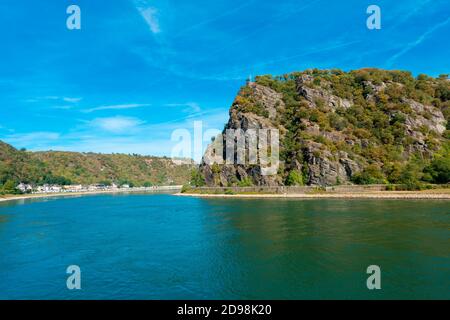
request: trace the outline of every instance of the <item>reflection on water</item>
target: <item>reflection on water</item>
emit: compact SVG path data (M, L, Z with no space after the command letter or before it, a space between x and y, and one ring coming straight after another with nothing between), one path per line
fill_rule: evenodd
M258 200L238 199L200 199L159 195L104 195L29 202L22 206L12 205L0 207L0 298L24 298L197 299L254 299L405 298L449 298L450 260L449 252L450 226L448 201L350 200L305 200L283 199ZM65 269L70 263L81 266L83 289L80 293L65 290ZM366 268L373 264L380 265L382 272L382 291L369 291L366 287Z

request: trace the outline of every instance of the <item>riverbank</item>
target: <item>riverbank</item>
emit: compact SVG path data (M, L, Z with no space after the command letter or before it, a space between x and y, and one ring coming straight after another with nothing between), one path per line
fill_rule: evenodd
M377 191L357 192L351 193L337 192L329 193L325 192L319 193L291 193L287 194L257 193L218 194L198 193L173 193L177 196L207 198L279 198L318 199L322 198L327 199L425 199L435 199L450 200L450 189L432 189L434 190L414 191ZM0 195L0 202L19 200L60 197L80 196L104 194L150 193L155 192L180 191L177 189L161 187L157 189L147 190L135 190L131 189L127 190L101 191L82 192L37 194L17 195Z
M54 197L67 197L91 195L106 194L116 194L139 193L167 192L171 191L176 192L181 190L181 186L162 186L160 187L153 188L119 189L115 190L97 191L75 192L50 193L40 194L9 195L0 195L0 202L20 200L33 199L45 198Z
M177 196L197 197L204 198L286 198L309 199L322 199L320 198L329 199L415 199L419 200L434 199L450 200L450 189L434 189L436 190L413 191L373 191L349 193L341 193L337 192L329 193L325 192L321 193L299 193L281 194L259 193L255 193L225 194L177 193Z

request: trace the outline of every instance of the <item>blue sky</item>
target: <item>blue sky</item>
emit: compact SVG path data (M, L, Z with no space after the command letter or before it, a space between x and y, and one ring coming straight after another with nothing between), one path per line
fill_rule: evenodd
M138 0L58 0L2 0L0 4L0 140L31 150L61 150L134 153L170 156L174 143L170 137L174 130L184 128L192 131L194 120L203 121L203 129L222 129L228 117L228 110L239 88L250 74L280 74L312 68L338 68L349 70L365 67L410 70L415 74L424 73L435 76L450 72L450 4L448 0L382 1L349 0L345 1L308 0L285 1L227 0L202 1ZM366 26L366 8L372 4L380 5L382 15L382 30L368 30ZM68 30L66 26L66 8L73 3L81 7L82 30Z

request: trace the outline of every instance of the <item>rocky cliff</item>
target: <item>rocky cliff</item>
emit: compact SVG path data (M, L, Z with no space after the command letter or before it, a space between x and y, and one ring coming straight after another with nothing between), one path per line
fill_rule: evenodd
M414 180L433 182L433 173L429 168L435 159L448 161L450 93L450 83L445 74L437 78L420 75L415 78L408 72L365 69L348 72L337 70L318 70L314 69L276 77L270 76L261 76L242 87L230 109L230 117L224 131L224 137L227 129L242 129L244 133L260 129L275 129L279 131L280 161L276 175L263 175L261 163L225 164L212 161L216 155L226 157L226 139L221 137L207 149L200 167L200 173L208 186L259 185L322 185L384 183L401 183ZM246 136L245 145L247 150L250 138ZM238 158L236 151L230 158Z

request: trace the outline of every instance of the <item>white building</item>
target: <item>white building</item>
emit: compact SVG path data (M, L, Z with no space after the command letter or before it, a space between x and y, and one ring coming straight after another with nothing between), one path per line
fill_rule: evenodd
M62 192L62 188L60 186L54 185L50 185L46 184L42 186L38 186L36 189L36 192L39 193L57 193Z
M32 191L33 189L33 187L29 184L20 183L17 187L17 189L21 191L23 193L27 193Z

